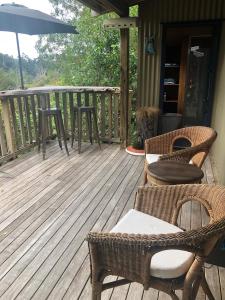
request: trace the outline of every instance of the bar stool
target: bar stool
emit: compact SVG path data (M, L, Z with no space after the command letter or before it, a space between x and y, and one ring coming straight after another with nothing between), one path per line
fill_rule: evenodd
M58 140L59 145L62 151L62 146L61 137L63 137L63 139L66 151L69 157L69 153L67 145L65 132L63 122L62 116L61 109L56 108L46 109L39 108L38 111L38 139L38 150L40 153L40 149L41 139L42 141L42 147L43 159L45 159L46 151L47 131L47 123L48 125L47 119L50 117L54 117L55 124Z
M75 133L76 121L79 121L77 122L78 136L78 153L81 153L82 130L82 116L84 112L86 114L86 118L88 130L89 140L90 138L90 143L93 144L92 131L92 118L95 131L96 138L99 145L100 150L101 148L99 134L97 122L97 119L96 108L92 106L82 106L80 107L73 107L73 119L71 131L71 142L73 148L73 142L74 144Z

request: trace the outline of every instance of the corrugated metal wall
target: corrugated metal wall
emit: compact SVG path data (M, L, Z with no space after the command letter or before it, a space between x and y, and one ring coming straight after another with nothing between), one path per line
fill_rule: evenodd
M139 41L139 55L138 88L138 97L137 102L138 106L151 106L153 105L158 106L159 101L160 79L161 40L162 34L162 22L179 22L203 20L208 20L225 18L225 0L150 0L140 5L140 20L141 18ZM153 35L155 39L156 53L155 55L150 55L145 53L145 42L146 38Z

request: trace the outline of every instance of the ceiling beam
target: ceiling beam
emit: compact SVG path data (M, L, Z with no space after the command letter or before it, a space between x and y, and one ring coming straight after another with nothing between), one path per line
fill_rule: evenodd
M100 2L110 10L112 10L120 16L129 16L129 5L124 3L123 1L115 0L105 0Z
M100 14L105 12L104 8L99 4L95 1L87 0L79 0L79 2L80 2L84 5L90 7L92 10L97 12L100 13Z

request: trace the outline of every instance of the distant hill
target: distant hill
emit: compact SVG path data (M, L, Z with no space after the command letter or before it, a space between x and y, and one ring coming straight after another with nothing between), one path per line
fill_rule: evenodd
M9 55L0 53L0 90L12 89L19 88L20 86L20 79L19 74L18 59L16 59ZM43 67L38 59L31 59L27 56L23 56L22 59L22 66L24 78L26 85L30 85L40 74L44 73Z

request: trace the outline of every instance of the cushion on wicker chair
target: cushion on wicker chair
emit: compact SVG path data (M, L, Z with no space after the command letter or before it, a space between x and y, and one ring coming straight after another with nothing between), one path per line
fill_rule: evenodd
M160 154L146 154L146 159L148 164L154 163L154 162L158 161L160 156L162 155ZM192 164L193 164L193 162L191 159L189 163Z
M128 233L137 234L162 234L179 232L183 231L180 228L169 223L149 215L143 213L133 209L131 209L117 224L111 231L112 232ZM178 250L165 250L156 254L152 257L151 266L151 276L162 278L176 278L186 273L192 263L194 259L194 254L186 251Z
M153 163L157 161L158 161L158 160L161 155L159 154L146 154L146 159L148 163L149 164Z

